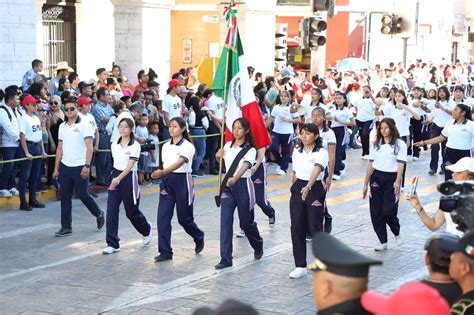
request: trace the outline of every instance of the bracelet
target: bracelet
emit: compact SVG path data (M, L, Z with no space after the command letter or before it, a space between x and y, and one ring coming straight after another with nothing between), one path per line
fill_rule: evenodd
M311 187L308 185L304 187L308 188L308 190L311 190Z
M418 215L422 214L424 211L423 207L421 207L419 211L416 211Z

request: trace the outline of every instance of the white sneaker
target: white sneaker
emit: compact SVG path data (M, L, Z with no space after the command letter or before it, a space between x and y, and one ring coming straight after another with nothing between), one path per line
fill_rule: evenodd
M297 267L289 274L289 277L293 279L297 279L303 277L307 274L307 268Z
M110 246L108 246L102 250L102 253L106 255L115 253L120 251L120 248L114 248Z
M366 155L362 156L362 159L365 160L369 160L369 155Z
M286 172L284 171L280 168L277 169L277 174L280 175L286 175Z
M413 156L409 155L407 157L407 161L412 161L413 160Z
M341 179L341 176L333 174L335 175L332 176L332 180L333 180L337 181Z
M143 237L143 245L146 246L150 244L152 240L152 233L153 235L152 230L153 232L152 224L153 223L149 222L148 223L150 227L150 231L148 235Z
M12 188L8 191L14 196L19 196L19 192L16 188Z
M419 160L419 157L414 156L413 159L413 161L415 161Z
M12 195L8 190L4 189L2 190L0 190L0 197L4 198L8 198L12 197Z
M395 236L396 245L399 246L401 245L402 241L401 235L399 232L399 235Z
M242 238L246 237L245 232L242 230L240 230L240 231L236 233L236 237L241 238Z
M377 251L383 251L388 249L387 243L383 243L385 244L381 244L375 247L374 250Z
M312 236L306 236L305 238L306 242L311 242L312 240Z
M340 175L341 177L345 175L346 169L344 169L340 171Z

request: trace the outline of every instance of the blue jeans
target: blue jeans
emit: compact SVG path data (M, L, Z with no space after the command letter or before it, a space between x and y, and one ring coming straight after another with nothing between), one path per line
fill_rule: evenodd
M192 135L196 135L201 136L197 138L193 138L193 142L196 150L196 158L193 160L192 165L192 170L193 172L197 172L206 152L206 138L201 137L207 133L206 132L204 128L191 128L190 130L190 134Z
M27 204L26 193L27 182L28 183L29 193L29 202L36 200L36 194L37 182L40 172L40 168L42 161L41 157L36 159L22 161L20 165L19 193L21 204ZM27 145L29 153L33 156L41 155L40 143L36 143L28 142ZM27 157L21 145L19 149L20 157L22 158Z
M0 189L10 189L15 187L15 167L16 163L5 163L2 168L2 172L0 180ZM15 159L18 155L19 147L4 147L2 149L3 161Z
M218 169L219 166L216 160L215 155L216 152L219 146L220 137L218 136L207 137L207 141L206 148L207 152L206 154L209 160L209 170L212 171ZM207 131L208 134L215 134L220 132L219 129L214 123L210 122L210 125Z
M96 164L96 183L108 183L110 179L109 177L112 170L112 160L110 152L98 152L96 155L95 166ZM99 135L99 150L110 150L110 136L101 132Z

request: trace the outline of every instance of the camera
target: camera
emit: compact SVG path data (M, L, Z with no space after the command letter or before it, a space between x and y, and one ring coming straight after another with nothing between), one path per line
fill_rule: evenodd
M152 139L146 139L144 144L141 145L141 152L149 152L155 149L155 145Z
M442 211L450 213L454 223L457 224L457 229L461 231L469 230L474 228L474 197L473 193L474 187L474 181L465 181L461 182L447 181L438 185L437 190L444 195L440 199L439 207Z

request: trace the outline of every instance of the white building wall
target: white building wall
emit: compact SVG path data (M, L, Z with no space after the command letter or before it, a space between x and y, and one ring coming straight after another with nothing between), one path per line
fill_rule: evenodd
M4 0L0 2L0 89L12 84L21 85L23 74L31 68L31 61L37 57L36 23L37 19L36 4L36 0Z

